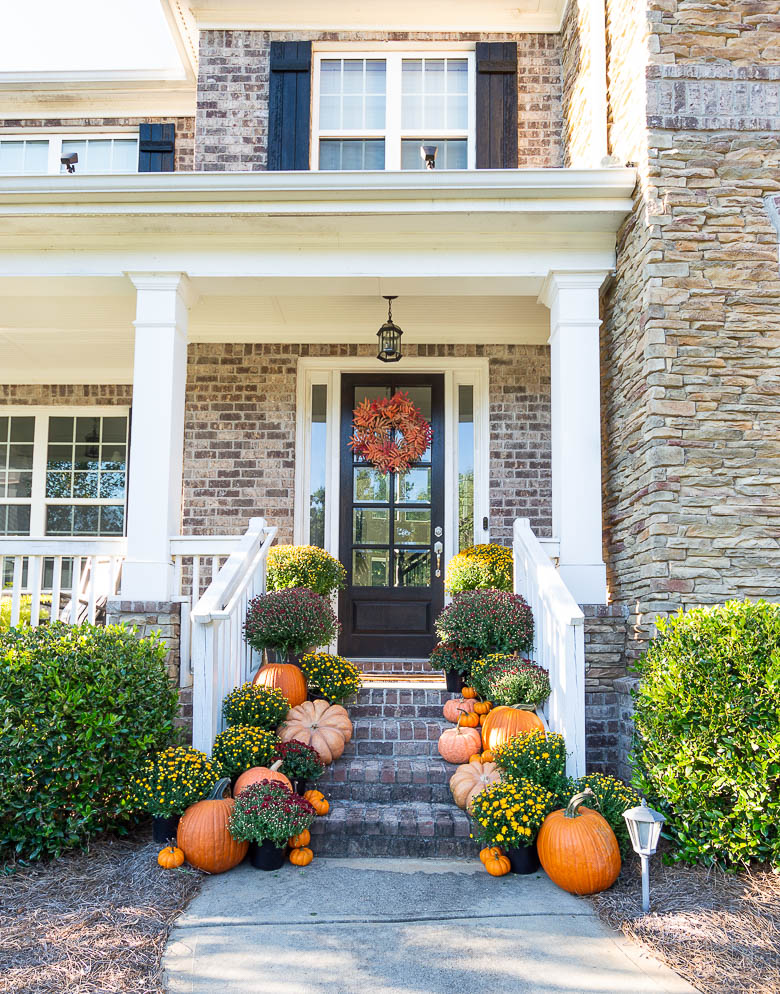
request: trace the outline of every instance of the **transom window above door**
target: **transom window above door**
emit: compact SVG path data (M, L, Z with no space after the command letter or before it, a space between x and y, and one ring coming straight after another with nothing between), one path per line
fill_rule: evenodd
M442 53L363 53L345 54L324 52L315 56L314 71L312 168L323 170L401 170L424 169L426 164L420 153L421 144L437 146L436 169L467 169L475 166L474 127L474 55L468 52Z

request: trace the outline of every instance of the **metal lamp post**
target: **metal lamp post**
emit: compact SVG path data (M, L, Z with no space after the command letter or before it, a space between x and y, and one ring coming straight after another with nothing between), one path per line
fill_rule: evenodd
M649 857L655 854L662 827L665 821L664 817L661 813L650 808L643 797L640 805L625 811L623 815L626 822L632 845L635 852L640 856L642 869L642 906L645 913L649 912L650 908L649 889Z

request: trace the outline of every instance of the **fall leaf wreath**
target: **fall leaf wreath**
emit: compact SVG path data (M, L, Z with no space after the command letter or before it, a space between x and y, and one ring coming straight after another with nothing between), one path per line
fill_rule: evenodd
M366 398L353 412L353 434L349 441L355 455L363 458L380 471L393 473L405 470L424 455L432 440L432 428L405 392L398 391L391 397L370 401Z

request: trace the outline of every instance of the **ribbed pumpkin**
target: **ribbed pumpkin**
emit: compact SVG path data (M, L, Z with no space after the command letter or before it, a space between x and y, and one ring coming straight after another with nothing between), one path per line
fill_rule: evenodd
M583 806L584 800L595 795L588 790L573 797L565 809L556 810L547 816L538 834L537 847L540 861L546 873L561 888L571 893L582 896L604 891L614 883L622 869L618 842L608 822L597 812Z
M274 663L262 666L258 671L253 680L253 684L280 689L293 709L305 701L307 696L307 685L306 680L300 668L292 664L284 663Z
M186 809L180 821L177 832L177 843L191 865L212 874L218 874L233 868L243 860L248 848L248 842L238 842L229 834L228 823L234 804L233 798L222 796L231 783L228 779L222 779L215 785L208 799L197 802Z
M499 746L505 744L520 733L540 730L545 731L544 723L533 711L507 706L499 706L491 710L484 718L482 726L482 739L484 748L493 751Z
M445 702L443 708L443 715L445 719L453 723L457 723L462 714L475 712L475 701L471 699L459 698L452 698Z
M298 847L292 849L289 854L289 862L294 865L301 867L309 865L313 859L313 852L311 848L305 847Z
M478 794L487 786L500 778L500 771L495 763L484 763L477 759L466 764L460 765L450 780L449 786L456 804L460 808L468 810L472 800Z
M472 754L480 750L481 746L481 738L479 730L475 728L465 728L458 725L454 728L446 729L441 735L438 741L438 751L445 761L456 764L465 764Z
M282 760L278 760L269 767L253 767L241 774L236 780L233 793L236 797L243 790L251 784L265 780L277 781L283 783L291 790L293 789L291 782L288 777L278 771L282 764Z
M342 755L345 745L352 737L352 724L346 709L339 705L331 705L327 700L306 701L289 711L284 723L279 729L280 739L284 742L295 739L315 749L324 764L329 764Z

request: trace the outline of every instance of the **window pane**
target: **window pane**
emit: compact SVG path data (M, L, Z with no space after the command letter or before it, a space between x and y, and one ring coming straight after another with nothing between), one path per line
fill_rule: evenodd
M362 130L364 127L364 120L363 116L364 106L364 99L362 95L348 94L342 98L342 119L339 126L346 130Z
M320 91L322 95L329 94L339 94L341 91L341 59L321 60Z
M49 427L48 438L50 442L73 442L75 426L75 419L71 417L49 417Z
M79 417L76 421L75 442L99 442L100 438L100 425L101 419L98 417Z
M431 468L413 468L401 473L396 474L396 500L403 503L430 503L431 487Z
M361 140L357 139L342 140L338 139L321 139L320 144L320 170L361 170L384 169L384 140L380 139Z
M76 445L74 448L74 468L80 470L98 470L100 461L100 450L98 445Z
M395 544L400 545L429 545L431 534L431 512L429 508L425 510L395 510Z
M70 505L48 505L46 511L46 535L56 535L61 534L68 535L72 534L72 517L73 507Z
M72 496L72 475L69 473L47 472L46 479L46 498L66 498Z
M354 549L353 556L352 586L383 587L388 586L389 568L389 549L378 549L364 550Z
M0 534L7 536L20 535L29 535L30 531L30 507L19 505L0 505Z
M468 64L467 59L447 59L447 92L451 94L466 94L468 90Z
M460 385L458 389L458 541L460 551L474 544L474 437L473 385Z
M34 429L35 421L34 417L14 417L10 419L10 442L32 442L34 438ZM0 431L0 441L5 437L1 429ZM3 419L8 421L9 419Z
M430 128L437 128L446 127L445 100L443 95L434 94L425 96L424 100L423 127Z
M124 531L124 508L120 506L109 505L100 507L100 527L99 531L100 535L122 535Z
M312 418L310 437L310 481L309 540L310 544L325 548L325 516L326 448L327 386L323 384L313 384L311 400Z
M73 535L97 535L99 530L99 515L100 509L96 506L83 506L75 505L73 508Z
M422 59L404 59L402 63L402 92L405 94L418 94L422 92Z
M7 417L0 417L0 444L8 440L9 436L10 423L11 419Z
M425 164L420 152L421 145L433 145L437 146L436 169L467 169L467 139L445 139L421 138L419 139L402 139L401 169L425 169Z
M44 174L48 172L49 141L27 141L25 145L24 168L25 173L32 174Z
M430 550L413 550L395 549L394 583L395 587L420 587L429 586L431 581L431 555Z
M353 543L358 544L381 544L389 542L389 509L353 508Z
M127 418L123 417L104 417L102 420L102 438L103 442L118 442L125 443L127 432Z
M389 499L388 474L363 466L354 468L354 481L353 498L356 502L371 503L386 503Z
M101 472L100 477L100 485L99 496L102 498L123 498L125 494L125 474L121 472Z
M4 141L0 143L0 171L4 173L15 174L24 174L24 170L25 152L24 141Z
M364 61L356 59L344 59L343 64L342 89L344 94L362 94L364 90Z
M72 465L73 453L73 447L70 445L50 445L48 446L47 463L47 470L63 470L70 469Z
M98 472L75 472L73 476L73 496L76 498L98 498Z
M386 88L386 64L384 60L366 60L366 92L370 94L385 94Z
M32 490L32 473L12 470L7 473L7 486L5 496L12 498L26 498L31 496ZM0 494L2 494L2 486L0 483Z
M136 139L128 140L115 140L113 144L113 153L111 165L111 171L115 173L123 172L130 173L134 173L138 171L138 143Z
M8 451L8 467L11 469L32 469L33 457L33 448L32 444L10 444Z
M83 173L88 170L91 173L108 173L111 171L112 159L112 143L110 139L108 140L90 140L87 144L87 158L86 167L82 167L79 171Z

